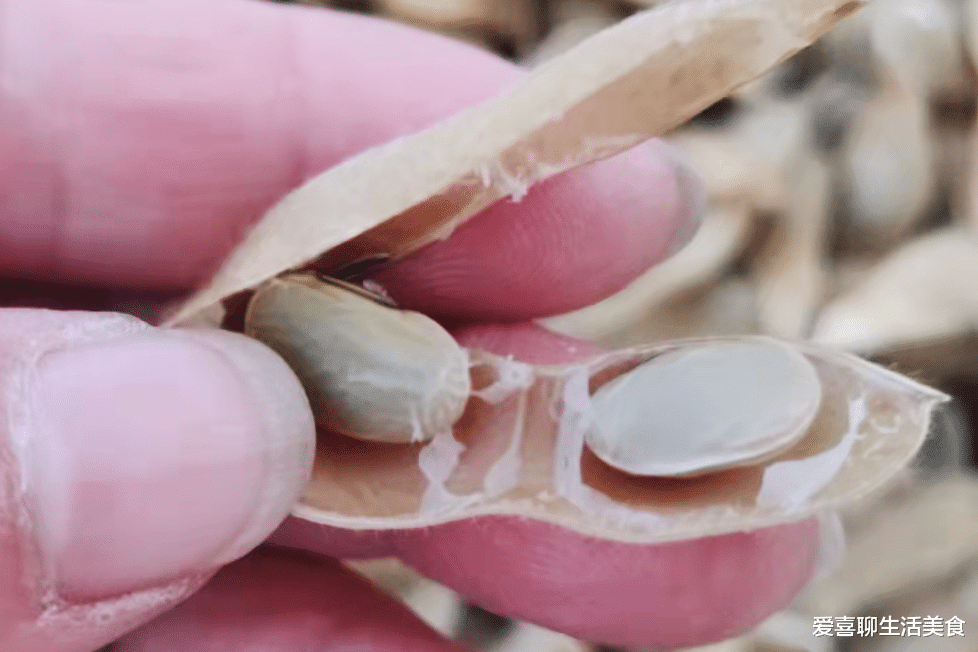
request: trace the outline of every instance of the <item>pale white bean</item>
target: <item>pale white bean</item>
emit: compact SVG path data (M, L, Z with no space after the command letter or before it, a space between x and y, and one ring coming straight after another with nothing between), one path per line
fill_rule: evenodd
M471 390L467 354L440 325L420 313L392 308L353 288L322 281L310 275L295 275L271 280L256 291L246 312L245 333L265 343L283 357L301 380L318 421L330 429L365 440L399 443L424 441L451 428L463 411Z
M600 387L592 397L594 425L586 439L595 454L609 465L632 474L652 476L678 476L691 475L757 462L780 453L804 436L821 403L821 385L815 370L805 357L785 344L759 339L694 346L662 354Z

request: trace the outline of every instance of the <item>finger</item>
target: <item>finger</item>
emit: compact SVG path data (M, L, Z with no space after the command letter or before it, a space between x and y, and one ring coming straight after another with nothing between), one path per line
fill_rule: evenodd
M313 558L299 553L267 548L256 552L222 570L197 594L173 610L118 642L114 649L118 652L222 652L265 652L269 650L315 652L338 650L370 652L460 652L460 648L439 636L403 607L336 562Z
M518 77L517 68L470 46L386 22L309 8L233 0L182 0L121 4L108 0L11 0L0 4L0 26L22 46L8 48L0 58L0 244L0 273L99 283L185 289L207 278L249 225L282 195L305 179L366 148L419 129L497 92ZM545 313L586 302L619 286L663 255L667 241L680 235L687 212L666 156L647 148L534 187L520 204L502 203L476 219L447 250L437 247L402 265L403 280L393 288L399 300L414 304L431 294L431 310L445 312L454 302L470 317L486 306L500 318L526 314L535 301ZM479 253L484 238L499 236L502 250ZM531 295L517 295L533 278L540 278ZM486 289L483 302L472 297Z
M0 464L0 614L0 649L13 651L88 652L188 596L218 567L239 557L262 541L282 520L302 490L311 468L314 430L308 405L296 380L281 360L262 346L239 335L222 332L162 331L122 315L9 309L0 311Z
M405 532L397 556L425 575L448 586L492 612L541 625L587 640L626 647L673 649L717 641L743 633L788 604L809 579L817 561L818 526L812 521L749 532L659 545L624 544L587 537L556 526L514 517L484 517L427 528L423 533Z
M289 519L275 534L277 542L334 556L398 556L427 576L445 584L493 612L546 626L584 639L629 647L676 648L707 643L744 632L787 604L811 576L819 551L819 529L813 521L677 543L650 545L627 544L592 538L560 527L524 518L494 516L462 520L421 530L359 533ZM557 335L533 324L483 325L463 327L454 333L462 344L527 361L553 363L574 361L598 352L595 344Z
M232 247L246 225L304 179L365 148L428 125L443 116L494 93L514 77L514 67L475 48L382 21L317 9L238 0L182 0L120 4L111 0L12 0L0 4L0 24L22 47L8 47L0 59L0 175L2 271L11 274L31 273L87 281L187 288L203 279Z
M283 545L328 555L351 558L398 556L421 573L444 584L492 612L545 626L583 639L626 647L670 649L704 644L741 634L787 605L811 577L819 555L819 528L814 521L677 543L653 545L624 544L592 538L553 525L516 517L481 517L418 530L370 532L349 531L289 518L272 538Z
M531 189L522 201L501 200L456 230L449 239L435 243L390 266L375 277L399 304L443 319L473 321L518 321L560 313L590 305L616 292L689 240L698 224L703 204L701 179L660 141L653 141L615 157L544 181Z

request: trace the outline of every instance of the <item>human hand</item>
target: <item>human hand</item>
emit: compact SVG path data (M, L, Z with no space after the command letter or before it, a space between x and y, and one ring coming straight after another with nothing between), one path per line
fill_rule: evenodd
M178 293L202 282L253 220L300 181L369 146L424 127L507 86L519 72L511 66L478 50L391 24L314 9L241 0L178 0L123 3L107 0L0 0L0 273L8 277ZM231 333L157 329L114 313L0 310L0 649L12 651L88 652L187 599L219 568L260 543L283 519L309 473L313 427L301 390L281 361L261 345ZM357 534L286 520L274 542L329 556L362 557L393 554L493 610L595 640L668 647L703 642L741 631L784 604L808 577L816 554L816 527L810 522L686 543L650 547L597 541L549 525L511 518L480 518L419 531ZM442 242L388 268L380 279L401 304L469 323L456 333L462 341L530 360L568 360L587 352L589 345L561 338L524 323L534 317L588 305L623 286L686 239L694 206L690 175L676 172L669 150L653 144L539 184L519 203L499 202ZM453 648L404 611L329 560L266 548L226 567L196 596L117 642L118 650L445 650Z

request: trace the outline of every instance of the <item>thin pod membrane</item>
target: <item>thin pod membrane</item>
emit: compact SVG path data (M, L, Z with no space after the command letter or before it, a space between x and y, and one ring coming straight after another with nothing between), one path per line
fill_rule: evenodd
M320 437L313 478L295 515L312 521L356 530L419 527L478 515L505 514L536 518L602 538L626 541L659 542L751 529L802 519L854 500L883 485L914 456L926 434L934 407L948 398L941 393L854 356L806 344L788 344L761 337L684 340L622 350L570 365L530 365L472 350L473 397L451 432L437 435L427 444L365 447L348 438L328 435ZM659 357L745 344L788 347L812 366L822 397L808 426L791 445L764 460L718 469L692 477L656 477L625 472L602 461L588 446L599 428L593 399L602 387ZM693 447L693 460L701 453Z

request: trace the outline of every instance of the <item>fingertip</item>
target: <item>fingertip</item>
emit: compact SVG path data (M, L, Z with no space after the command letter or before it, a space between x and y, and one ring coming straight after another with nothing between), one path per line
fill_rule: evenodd
M302 390L282 360L260 345L236 334L155 329L118 315L12 310L0 314L0 375L4 375L6 392L0 398L10 418L4 425L27 494L21 524L30 523L44 582L62 599L72 602L97 600L206 573L242 555L262 541L284 518L303 488L311 468L314 428Z
M437 526L415 536L407 532L399 551L403 560L427 576L446 585L493 612L531 622L587 640L627 647L677 648L703 644L739 635L786 605L801 590L814 570L818 553L818 525L813 520L754 531L658 545L625 544L592 538L549 524L511 517L484 517Z
M229 546L224 555L216 561L221 564L236 559L265 539L278 526L301 495L310 477L315 450L315 424L306 395L294 373L280 357L258 341L230 331L212 329L175 329L168 334L207 346L221 357L221 362L230 363L243 385L241 393L245 402L254 406L261 438L258 448L264 463L263 477L257 484L258 496L253 505L250 523ZM235 410L236 406L232 404L227 411Z
M558 175L533 186L521 201L500 200L458 228L447 240L436 242L382 269L376 276L399 304L441 318L459 321L519 321L561 313L589 305L619 290L689 239L702 206L692 199L696 191L696 177L678 166L677 159L654 141L607 159Z

